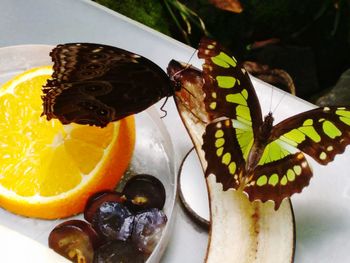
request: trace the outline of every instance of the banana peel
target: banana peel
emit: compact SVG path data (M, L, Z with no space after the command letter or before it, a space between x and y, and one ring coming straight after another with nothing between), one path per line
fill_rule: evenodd
M223 191L221 183L217 183L214 175L209 175L206 180L209 195L210 209L210 226L208 247L205 262L210 263L282 263L293 262L295 247L295 222L291 202L286 198L276 212L272 202L250 202L247 196L242 191L231 190ZM201 71L192 67L188 67L184 70L184 65L174 60L169 63L168 72L175 82L180 83L182 88L175 92L175 100L179 114L192 140L204 171L207 165L202 148L203 142L202 138L208 119L203 102L204 94L201 89L203 82Z

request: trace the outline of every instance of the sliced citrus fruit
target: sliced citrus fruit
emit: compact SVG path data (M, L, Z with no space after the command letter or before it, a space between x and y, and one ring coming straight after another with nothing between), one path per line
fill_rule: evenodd
M57 120L47 121L45 117L40 117L42 111L41 88L53 72L50 66L32 69L16 77L2 86L0 92L0 206L12 212L26 216L50 219L66 217L82 211L88 197L96 191L114 188L127 167L131 158L134 146L135 136L135 125L133 116L111 124L104 128L73 124L63 125Z

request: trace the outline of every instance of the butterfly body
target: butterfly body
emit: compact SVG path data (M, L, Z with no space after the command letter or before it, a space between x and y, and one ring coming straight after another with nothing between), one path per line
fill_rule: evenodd
M271 140L270 140L272 128L273 128L273 122L274 118L272 117L272 113L269 113L265 118L256 135L256 137L248 155L244 174L247 174L248 178L250 176L257 166L263 154L265 148Z
M50 54L54 63L52 79L48 81L43 90L43 99L44 113L48 120L52 118L58 118L62 123L67 124L73 122L81 124L89 124L104 127L109 123L144 110L161 99L173 95L174 90L167 75L161 68L151 61L141 56L128 51L107 45L87 43L72 43L56 46Z

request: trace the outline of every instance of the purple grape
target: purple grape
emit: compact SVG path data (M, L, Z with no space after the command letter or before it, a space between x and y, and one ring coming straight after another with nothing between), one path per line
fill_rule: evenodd
M139 174L129 179L124 187L123 192L126 198L126 204L132 211L139 212L147 210L151 208L155 208L162 209L164 205L166 197L165 189L163 185L160 180L155 177L151 175L145 174Z
M117 240L118 241L110 241L103 245L95 251L94 259L93 263L142 263L146 261L145 255L141 252L131 243Z
M117 202L109 201L101 204L94 215L92 220L92 224L96 231L108 240L120 240L124 241L128 239L131 235L133 227L134 216L124 205Z
M81 263L79 262L91 263L93 259L94 254L94 250L100 245L100 241L98 236L94 229L87 222L79 220L70 220L60 224L54 228L51 232L49 236L49 247L61 255L74 262Z
M139 214L135 215L134 227L132 235L132 239L133 243L137 246L139 250L143 251L145 253L150 254L153 250L161 237L163 228L166 226L167 218L163 211L156 208L154 208Z
M108 190L104 190L106 191L101 191L94 194L87 200L84 211L84 219L91 223L94 215L101 204L107 201L112 201L120 203L123 203L125 200L121 193L114 191Z

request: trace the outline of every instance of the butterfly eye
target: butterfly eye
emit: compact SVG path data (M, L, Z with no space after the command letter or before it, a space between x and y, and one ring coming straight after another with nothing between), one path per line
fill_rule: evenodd
M174 83L174 87L175 91L177 91L181 90L182 86L182 85L181 81L175 81Z

